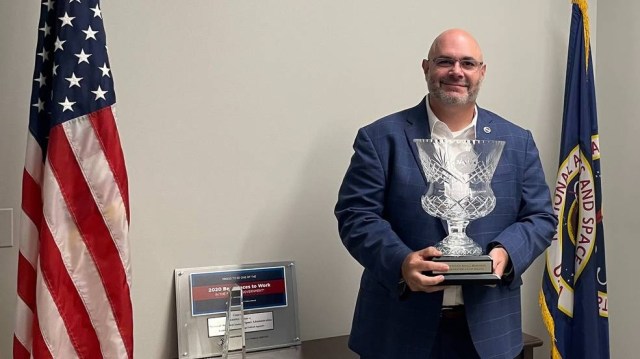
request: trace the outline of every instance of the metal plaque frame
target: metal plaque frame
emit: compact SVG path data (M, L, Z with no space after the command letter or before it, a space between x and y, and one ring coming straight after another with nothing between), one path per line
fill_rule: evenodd
M234 286L242 287L244 308L243 312L247 352L292 346L301 344L299 332L297 290L294 261L175 269L176 299L176 312L179 358L191 359L203 358L222 355L228 292ZM232 330L238 324L234 314L230 320Z

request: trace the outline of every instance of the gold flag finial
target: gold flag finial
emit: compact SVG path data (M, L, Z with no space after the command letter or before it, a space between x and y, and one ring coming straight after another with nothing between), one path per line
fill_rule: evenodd
M590 52L590 25L588 11L588 0L572 0L572 3L578 5L583 17L584 44L585 54L585 68L588 68L589 64L588 60Z

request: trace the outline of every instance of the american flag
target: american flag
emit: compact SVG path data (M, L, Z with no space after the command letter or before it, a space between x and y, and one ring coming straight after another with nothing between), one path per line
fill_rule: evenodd
M41 7L23 183L22 200L23 217L18 264L16 323L13 350L13 358L133 358L133 320L130 294L131 274L128 237L129 217L128 180L115 119L115 93L107 53L105 32L99 0L45 0Z

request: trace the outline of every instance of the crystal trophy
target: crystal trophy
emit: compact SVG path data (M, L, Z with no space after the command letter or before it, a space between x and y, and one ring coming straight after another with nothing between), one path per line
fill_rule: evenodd
M242 288L239 286L235 286L230 289L228 299L224 335L222 339L222 359L232 359L240 358L245 359L246 355L246 350L244 324L244 312Z
M414 141L417 147L422 168L429 184L427 192L421 198L422 207L429 214L447 221L448 229L448 236L434 246L442 252L444 256L432 260L449 264L449 272L434 272L434 274L443 274L445 278L444 284L495 284L501 279L493 273L492 259L487 255L483 255L482 247L466 235L466 228L470 221L486 216L493 210L496 204L496 199L490 185L504 147L505 141L478 140L416 139Z

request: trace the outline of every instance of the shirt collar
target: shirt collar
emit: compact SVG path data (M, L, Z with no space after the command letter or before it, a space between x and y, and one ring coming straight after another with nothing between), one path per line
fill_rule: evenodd
M426 103L429 126L432 138L459 139L469 139L473 140L476 139L476 128L478 112L477 104L475 107L474 115L470 124L458 131L452 132L445 123L440 120L434 113L429 103L428 97Z

